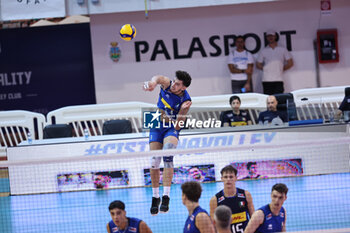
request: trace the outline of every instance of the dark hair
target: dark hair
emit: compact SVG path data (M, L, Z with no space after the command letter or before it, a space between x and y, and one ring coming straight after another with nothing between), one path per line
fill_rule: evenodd
M189 87L191 83L191 76L185 71L178 70L177 72L176 70L176 77L177 79L182 81L184 86Z
M241 35L237 35L239 36L236 36L235 41L235 43L237 39L243 39L243 41L245 41L245 37Z
M223 174L224 173L234 173L237 177L237 169L231 165L228 165L223 168L222 169L220 173L221 173L222 176Z
M217 224L220 228L225 229L229 227L231 223L230 219L232 214L232 212L230 208L228 206L224 205L220 205L215 209L214 216L215 216L214 219L216 220Z
M249 162L248 161L247 166L248 171L252 165L256 165L258 163L254 162Z
M190 181L182 184L181 187L183 193L190 201L194 202L198 202L199 199L201 195L202 189L201 185L199 182L195 181Z
M238 96L234 95L235 96L231 96L229 100L229 104L231 105L234 100L238 100L241 104L241 100Z
M280 193L287 195L288 189L288 188L285 184L281 183L279 183L275 184L272 188L271 192L273 192L275 190Z
M123 210L125 210L125 205L122 201L116 200L112 202L111 202L109 206L109 211L114 209L117 208Z

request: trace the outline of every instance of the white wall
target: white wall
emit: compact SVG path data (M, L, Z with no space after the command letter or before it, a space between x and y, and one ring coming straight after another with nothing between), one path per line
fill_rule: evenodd
M219 5L234 4L248 3L257 2L280 1L281 0L189 0L175 0L177 1L171 0L147 0L145 5L145 1L135 0L122 1L110 0L100 0L99 3L90 3L89 8L91 14L103 13L124 12L138 11L153 10L167 9L184 8L190 7L209 6Z
M285 73L285 87L287 92L303 88L316 87L315 57L313 49L313 43L318 29L337 28L340 53L340 62L333 64L320 64L321 86L349 85L348 76L350 69L350 28L347 24L350 20L350 0L338 0L332 1L332 10L330 15L320 15L320 0L296 0L291 1L190 8L167 10L155 10L150 12L147 20L143 12L135 12L91 15L91 30L97 103L103 103L129 101L141 101L155 103L158 94L158 90L153 93L145 93L141 91L141 84L156 74L162 74L173 77L176 70L180 69L188 71L193 79L193 83L188 90L191 96L198 96L224 94L230 94L230 85L229 74L226 63L226 56L222 53L216 57L210 56L209 53L215 53L215 48L209 44L209 37L216 35L220 38L214 42L224 51L223 36L252 33L257 35L263 43L263 33L269 29L274 29L279 32L288 31L296 31L291 36L292 54L296 65L289 71ZM179 54L187 54L193 37L199 37L208 56L204 58L198 50L194 52L191 59L174 59L172 39L177 39L179 48ZM122 41L118 35L120 27L126 23L133 23L137 29L137 36L133 41L129 42ZM170 56L170 60L165 59L164 54L158 54L154 62L149 60L157 40L163 41ZM122 52L122 56L119 62L113 62L109 57L110 42L117 41ZM145 41L149 46L149 52L141 55L141 61L137 63L135 54L136 42ZM260 82L261 72L255 71L253 79L257 91L261 90ZM246 41L248 49L256 48L256 41L250 38ZM281 44L286 45L286 37L281 35ZM199 47L198 42L195 47Z

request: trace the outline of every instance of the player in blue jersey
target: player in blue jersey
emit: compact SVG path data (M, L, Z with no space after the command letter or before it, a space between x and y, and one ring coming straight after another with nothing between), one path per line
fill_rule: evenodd
M158 84L161 88L157 105L158 109L155 116L152 116L155 118L160 116L161 122L159 128L151 128L149 141L150 145L150 150L175 149L178 143L179 132L186 119L186 115L192 103L189 95L186 89L191 85L191 77L186 71L176 71L176 76L173 81L167 77L159 75L153 77L150 81L144 83L144 91L153 91ZM152 203L150 211L152 215L156 215L159 211L165 213L169 211L170 191L174 171L173 160L173 156L163 157L164 166L163 177L163 191L162 202L160 206L159 186L161 157L153 157L151 163L151 167L150 171L153 191Z
M152 233L151 229L149 228L145 222L139 219L135 218L126 217L125 204L121 201L118 200L111 202L109 206L109 210L112 220L108 223L107 224L107 232L110 233Z
M199 200L201 195L202 189L200 183L195 181L184 182L181 186L182 192L182 202L186 207L189 213L189 215L185 223L183 233L216 233L212 222L206 210L205 210L199 206Z
M221 169L221 179L224 184L224 189L219 192L211 198L210 203L210 215L213 220L214 218L214 212L217 207L221 205L225 205L230 208L232 213L231 232L236 233L242 233L246 227L250 218L254 212L254 206L253 202L252 197L249 191L241 189L236 187L237 175L237 169L230 165L228 165Z
M271 196L271 203L260 208L254 213L245 230L244 233L251 233L258 232L262 233L279 232L286 232L286 221L287 217L285 208L282 206L284 202L287 198L288 189L286 185L281 183L277 183L272 187Z

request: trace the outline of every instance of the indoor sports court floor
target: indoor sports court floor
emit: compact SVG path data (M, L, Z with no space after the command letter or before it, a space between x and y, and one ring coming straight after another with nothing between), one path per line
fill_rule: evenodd
M0 233L21 232L43 232L60 233L67 232L71 233L82 232L106 232L106 224L110 219L108 208L109 203L114 200L119 199L125 202L127 215L143 219L150 227L154 233L179 233L183 231L183 226L188 214L187 209L182 205L180 185L172 185L170 211L166 214L160 214L156 216L150 216L149 210L152 192L151 188L136 188L93 191L59 193L49 194L0 197ZM302 177L241 181L237 182L237 186L248 190L252 193L255 209L270 202L270 190L273 184L283 181L289 188L288 197L284 205L287 211L287 231L300 231L321 229L350 228L350 173ZM222 182L203 184L203 190L200 205L209 211L209 200L223 186Z

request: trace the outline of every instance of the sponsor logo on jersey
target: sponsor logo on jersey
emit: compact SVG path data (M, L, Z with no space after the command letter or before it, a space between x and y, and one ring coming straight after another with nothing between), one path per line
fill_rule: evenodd
M244 126L248 124L244 121L237 121L235 122L231 122L231 126Z
M112 227L112 232L118 232L119 231L118 227L114 227L113 229Z
M130 227L127 229L131 232L137 232L137 229L134 227Z
M282 212L280 212L280 217L284 218L284 213Z
M272 230L273 228L272 224L269 224L268 226L268 230Z
M240 213L232 214L232 220L231 224L243 222L247 220L246 213L247 212L242 212Z
M221 196L218 200L219 203L223 201L225 198L224 196Z
M266 216L266 220L268 220L272 218L272 213L271 213Z
M191 215L190 220L193 221L194 221L194 215Z
M242 193L238 193L237 197L238 196L240 198L245 198L245 195Z
M190 222L187 226L187 230L189 231L191 226Z

